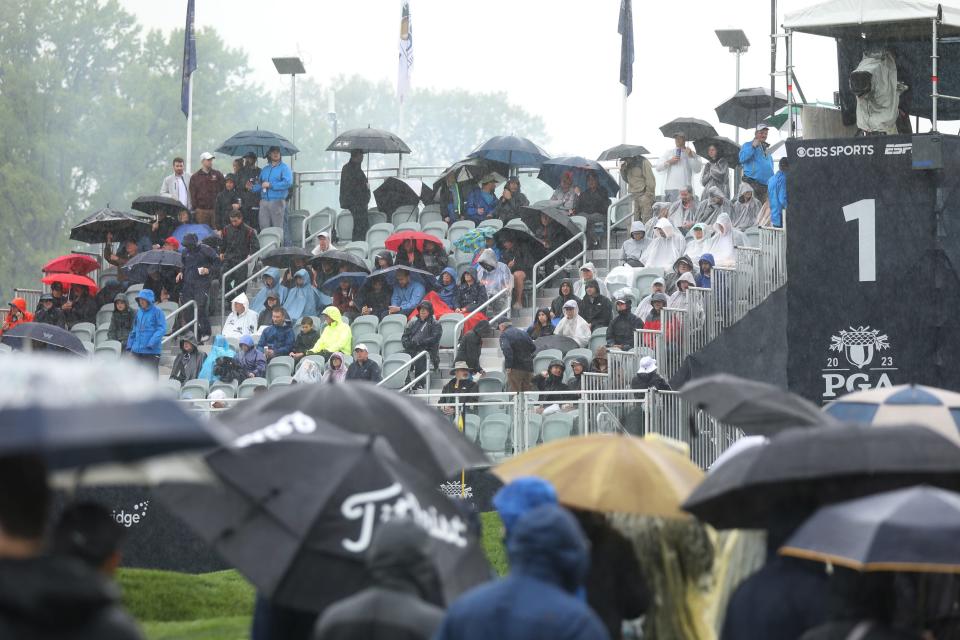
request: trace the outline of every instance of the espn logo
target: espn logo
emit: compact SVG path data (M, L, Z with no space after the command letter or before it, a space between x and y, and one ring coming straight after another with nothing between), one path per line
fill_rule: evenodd
M912 149L912 143L901 143L897 144L887 144L885 147L884 155L901 155L911 153Z

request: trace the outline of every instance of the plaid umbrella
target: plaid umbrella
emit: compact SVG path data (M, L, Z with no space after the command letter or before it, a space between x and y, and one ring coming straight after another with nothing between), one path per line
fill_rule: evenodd
M454 246L464 252L475 252L486 247L486 239L494 236L496 232L495 228L488 226L482 226L470 230L454 242Z

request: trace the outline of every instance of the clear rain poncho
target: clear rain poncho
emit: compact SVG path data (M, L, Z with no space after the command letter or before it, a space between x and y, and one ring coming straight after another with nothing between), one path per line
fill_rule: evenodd
M708 253L712 253L717 266L736 266L736 246L747 246L747 240L745 235L734 228L730 216L722 212L714 225L714 234L710 240Z
M646 235L646 230L643 222L639 221L635 221L631 223L630 236L624 243L622 247L622 260L630 259L642 262L641 257L644 251L649 245L651 241ZM633 234L643 232L645 235L641 240L634 240Z
M722 190L715 186L711 186L706 189L696 211L696 222L711 225L715 223L719 215L723 213L731 214L732 208L731 203Z
M677 259L683 255L686 247L683 238L668 218L660 218L655 225L655 236L642 255L641 261L647 267L661 267L665 269L671 268Z
M690 207L685 207L682 200L678 200L671 205L669 213L669 218L674 227L678 229L688 228L698 221L697 216L699 209L699 201L695 196L690 195Z
M725 197L729 198L730 189L729 182L729 165L726 158L720 157L713 161L707 159L701 174L701 183L705 191L711 187L715 187L719 188Z
M742 231L751 227L757 226L760 212L762 206L761 202L757 199L752 186L746 182L742 182L739 189L737 200L733 204L733 211L731 215L733 226L737 229Z
M694 264L698 263L701 255L708 252L708 246L710 242L710 237L707 225L703 223L697 223L691 229L690 233L687 237L686 248L685 254L690 257ZM701 237L697 239L697 233L698 229L701 233Z

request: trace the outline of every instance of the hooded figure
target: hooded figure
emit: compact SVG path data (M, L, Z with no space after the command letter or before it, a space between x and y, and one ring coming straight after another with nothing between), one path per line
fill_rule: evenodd
M126 345L127 351L137 354L154 355L160 355L162 342L167 326L164 312L154 305L154 293L148 289L143 289L136 298L137 301L143 300L147 302L146 308L139 308L136 315L132 329L128 335Z
M505 289L512 289L514 280L512 273L507 265L499 261L492 249L487 248L480 253L477 264L477 278L486 290L488 298ZM505 304L510 302L507 297Z
M632 313L632 299L626 295L622 295L617 298L615 305L616 312L607 329L606 342L608 347L616 347L625 350L631 350L635 344L635 330L643 328L643 321Z
M471 330L464 333L461 337L459 342L454 360L466 362L472 374L483 373L483 370L480 365L480 358L482 351L482 346L483 334L489 330L489 322L486 320L480 320Z
M247 373L247 377L263 377L266 367L266 360L263 353L254 345L253 338L249 335L244 335L239 339L240 351L236 354L235 359L240 366Z
M313 360L304 360L298 367L293 377L294 382L298 384L315 384L321 382L323 375L322 369L318 363Z
M113 298L114 310L112 314L108 331L107 336L109 340L115 340L125 346L129 335L133 327L135 316L134 312L129 307L129 303L128 299L124 293L119 293Z
M584 262L581 266L579 270L580 277L573 283L573 293L581 299L586 295L586 289L588 281L595 280L598 286L599 293L604 296L610 296L607 287L603 280L597 278L597 269L592 262Z
M753 187L746 182L742 182L739 189L736 201L733 205L732 221L734 226L741 231L757 225L762 204L758 198L756 198Z
M0 334L22 323L34 321L34 315L27 311L27 307L25 299L17 297L10 301L10 310L0 330Z
M558 295L551 303L550 311L553 318L558 319L563 318L563 306L567 301L572 300L579 305L580 299L574 293L572 279L566 278L560 281L560 285L558 291Z
M638 220L631 223L630 236L624 243L622 247L622 261L633 267L644 266L641 259L644 252L651 242L646 236L646 228L643 222Z
M697 208L696 213L696 222L700 222L709 225L714 223L719 215L723 213L728 214L733 210L729 200L722 190L714 185L705 190L704 196Z
M747 240L743 233L735 229L728 214L722 212L714 225L714 235L710 238L709 251L713 256L717 265L724 266L736 266L736 246L747 246Z
M711 285L712 272L715 262L713 255L709 253L705 253L700 256L698 264L700 268L700 272L696 277L696 286L702 288L711 288L712 284Z
M568 387L563 381L565 366L561 360L555 359L550 362L546 371L539 374L533 378L533 382L539 391L544 392L550 392L569 391ZM543 404L539 409L545 408L547 405L576 401L576 395L558 394L551 394L549 395L542 395L537 398Z
M653 293L650 298L650 311L645 317L641 318L644 322L643 329L658 330L661 328L661 311L668 305L669 299L666 294L660 293Z
M259 319L258 313L250 309L250 305L249 300L245 293L241 293L233 299L231 304L232 310L225 320L221 334L229 338L234 338L238 339L245 335L253 335L257 331ZM242 306L242 311L237 312L237 305Z
M657 267L668 268L682 255L685 248L685 243L682 236L668 218L659 218L655 224L655 236L642 254L641 261L646 267Z
M201 367L200 372L198 377L212 382L218 379L214 372L214 367L218 359L222 358L235 359L236 353L230 346L226 338L221 335L217 335L214 339L211 349Z
M654 293L664 293L666 290L665 280L662 278L656 278L651 285L651 293L642 299L634 311L634 313L642 322L647 316L652 308L651 300Z
M708 233L708 226L700 221L692 227L690 232L687 237L685 255L689 257L695 262L699 262L699 257L708 250L707 248L710 241Z
M597 615L576 594L583 585L589 563L589 549L584 534L571 514L556 504L542 504L522 514L508 531L506 544L511 572L507 578L477 586L452 604L435 638L439 640L525 640L532 638L552 638L568 640L603 640L609 637Z
M677 290L670 298L667 306L673 309L678 309L689 310L689 295L687 289L692 286L696 286L696 280L692 272L685 272L678 278L677 285ZM685 285L680 284L685 282Z
M644 227L646 231L646 238L651 241L655 238L655 224L662 218L669 218L670 208L672 204L671 202L654 202L652 206L652 215L650 219L645 222Z
M34 322L48 324L62 328L66 328L63 313L57 305L53 296L49 293L41 294L37 309L34 315ZM49 303L50 309L46 308L46 303Z
M327 367L321 378L321 383L337 383L345 381L348 368L345 362L345 358L343 353L337 351L330 355Z
M377 270L386 268L394 265L393 253L388 250L384 249L374 253L374 269Z
M182 384L188 380L200 378L200 373L206 358L206 354L199 350L199 344L192 333L189 332L182 335L179 342L180 347L180 351L173 364L170 376L170 379L179 380Z
M672 224L679 230L688 228L697 221L697 213L700 203L698 199L691 191L687 203L680 199L672 203L670 207L668 217Z
M452 308L465 310L468 313L473 311L487 300L487 291L477 278L477 274L468 269L461 275L460 282L456 292L456 304Z
M434 368L438 368L439 360L439 344L442 334L442 328L434 317L434 310L431 302L424 300L417 307L417 314L414 320L408 324L402 335L402 345L409 356L414 357L423 351L427 351ZM426 364L422 359L413 365L414 375L419 375L425 370ZM427 311L425 317L421 317L423 311Z
M718 188L726 198L729 198L729 163L727 159L717 154L713 160L708 156L705 160L705 164L701 174L701 183L705 191L712 187ZM715 149L715 145L709 145Z
M304 316L308 315L312 316L317 315L319 297L316 289L312 286L310 272L306 269L301 269L295 273L294 285L287 290L286 295L281 302L282 306L286 309L292 322L297 322Z
M579 314L579 305L571 300L563 304L564 314L555 327L554 334L569 337L576 341L580 348L585 348L588 346L592 333L590 326ZM573 310L572 317L567 316L568 310Z
M274 267L269 267L262 276L262 280L263 286L250 304L250 309L258 313L264 310L267 296L272 293L276 295L279 301L283 301L286 294L286 287L281 286L281 270Z
M456 270L451 267L445 267L437 278L438 287L437 292L442 301L451 309L455 309L459 308L457 304L457 283ZM444 283L444 275L449 275L449 283Z
M689 256L683 255L674 262L672 266L672 270L666 277L666 293L671 294L676 291L676 283L680 276L685 272L695 272L695 268L694 263Z
M352 329L343 321L339 310L332 305L324 309L323 314L328 320L316 344L310 349L309 354L333 354L339 352L343 359L343 353L350 353L352 348Z
M591 331L608 326L612 316L612 305L610 299L600 292L600 286L597 280L589 280L585 286L585 294L579 304L579 312L581 317L590 325Z
M313 639L318 640L429 640L440 625L444 616L442 591L437 571L433 563L429 540L423 529L407 519L397 519L378 525L366 555L366 564L372 579L372 586L332 605L321 615Z
M528 335L534 340L538 338L554 334L554 327L551 321L549 308L544 307L537 310L532 324L527 330Z

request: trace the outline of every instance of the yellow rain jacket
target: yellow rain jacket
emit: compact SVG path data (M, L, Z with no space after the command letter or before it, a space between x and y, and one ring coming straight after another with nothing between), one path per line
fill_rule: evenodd
M352 354L352 332L350 326L343 322L340 311L335 306L329 306L321 312L329 319L317 342L308 353L314 354L326 351L331 353L340 352L346 354Z

